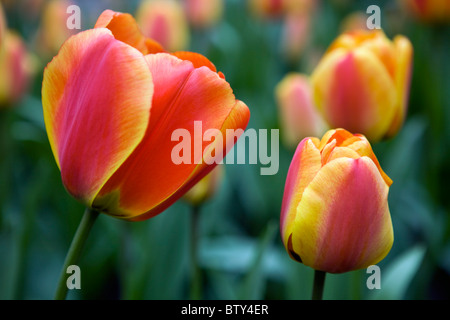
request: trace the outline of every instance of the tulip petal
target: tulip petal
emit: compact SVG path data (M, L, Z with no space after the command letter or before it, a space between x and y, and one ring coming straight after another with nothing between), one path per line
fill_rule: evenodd
M134 150L144 136L147 128L153 90L152 77L144 57L139 51L115 39L109 30L101 28L82 32L70 38L62 47L58 55L50 62L45 71L42 90L44 118L51 146L57 163L60 168L63 182L68 192L81 201L90 206L94 197L107 180Z
M303 263L315 269L333 273L339 273L364 268L372 264L376 264L388 254L393 242L393 232L387 200L388 192L388 187L380 175L377 167L367 156L358 159L340 158L330 162L324 166L305 190L297 209L297 213L292 231L292 249L301 259Z
M141 32L138 25L132 15L125 13L116 12L111 10L105 10L99 17L94 28L101 28L103 27L111 30L115 38L128 44L145 54L164 52L163 47L157 42L144 36Z
M389 176L385 173L380 164L368 140L363 136L359 135L355 135L354 137L343 142L342 146L353 150L357 152L361 156L366 156L370 158L374 163L377 167L380 173L388 186L391 186L393 182Z
M204 132L209 128L221 129L231 116L239 119L231 122L231 126L237 125L241 126L248 121L248 115L240 111L235 115L232 110L249 109L237 103L228 83L207 67L195 68L190 61L184 61L165 53L145 56L153 76L155 90L151 110L150 123L143 141L125 163L106 184L93 204L99 208L114 207L111 213L119 217L137 221L143 213L146 218L159 214L170 203L181 196L186 186L190 187L215 167L211 166L203 172L194 174L198 168L203 152L210 142L202 141ZM189 144L195 156L196 150L200 150L200 158L193 157L190 163L175 164L172 158L172 149L179 143L171 139L173 132L178 129L187 130L191 139ZM194 121L202 121L200 130L194 128Z
M214 72L217 72L217 70L213 63L208 59L204 56L198 53L185 51L179 51L171 53L171 54L182 60L187 60L191 61L194 67L198 68L202 66L206 66L207 67Z
M412 62L413 50L411 42L405 37L401 36L397 36L394 40L397 62L396 60L395 81L398 98L398 106L391 125L386 135L387 138L394 136L403 124L408 107L409 93L412 71Z
M145 220L154 216L161 212L171 205L181 197L206 176L216 167L217 163L209 165L206 164L205 158L204 157L202 163L197 165L185 183L180 188L164 201L144 214L129 218L132 221L140 221ZM241 101L237 100L235 105L229 115L224 122L220 131L225 138L226 130L231 129L243 129L247 126L250 115L248 107ZM222 147L222 154L226 155L230 149L226 148L232 144L224 141ZM237 135L231 135L232 140L239 138L240 134L238 134L239 130L237 130ZM209 146L207 147L221 148L214 143L213 146ZM229 136L227 136L227 141L231 137Z
M289 168L286 181L282 203L280 223L280 230L283 242L288 249L288 242L293 223L291 222L295 219L298 204L301 200L303 192L321 168L321 155L319 149L317 148L319 141L317 138L305 138L300 143L297 148Z
M376 140L380 139L389 126L394 115L397 96L393 80L390 76L387 69L373 53L364 48L357 48L351 51L339 48L328 53L316 69L311 78L314 90L314 98L318 108L332 127L341 127L355 133L362 132L371 140Z

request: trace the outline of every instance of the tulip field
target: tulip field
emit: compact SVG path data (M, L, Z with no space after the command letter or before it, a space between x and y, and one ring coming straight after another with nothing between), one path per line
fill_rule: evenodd
M446 179L450 176L450 2L445 0L358 1L354 0L30 0L18 1L0 0L0 300L190 300L173 312L178 315L276 315L267 301L320 300L446 300L450 298L450 204ZM221 309L197 301L234 301Z

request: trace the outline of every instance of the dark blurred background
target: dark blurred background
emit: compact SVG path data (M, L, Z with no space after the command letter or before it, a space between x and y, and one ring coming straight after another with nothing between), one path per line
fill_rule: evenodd
M295 33L288 43L299 43L292 49L283 41L287 14L258 7L263 1L225 0L213 5L208 14L187 15L185 1L178 1L184 21L176 23L173 38L165 40L172 50L189 50L204 54L224 73L237 98L245 102L251 110L250 129L276 129L281 127L273 88L287 73L293 71L310 74L329 45L350 24L359 25L369 17L365 9L374 3L381 8L381 26L390 39L398 33L411 39L414 49L414 59L408 115L403 128L394 138L372 145L382 167L394 182L390 189L389 200L395 235L393 248L385 259L378 264L381 269L381 290L368 290L366 270L327 276L324 299L450 299L450 196L447 187L450 176L450 82L450 9L442 9L439 17L423 17L408 9L407 1L353 1L349 0L309 1L304 25L307 31ZM78 30L67 30L67 5L74 4L81 8L81 30L93 28L97 18L105 8L145 17L144 1L88 1L2 0L5 27L16 35L16 48L12 57L0 63L0 135L0 299L49 299L53 297L66 253L85 208L65 192L49 145L43 120L40 94L43 70L66 38ZM314 270L290 259L284 249L279 235L279 217L285 179L294 150L281 143L278 174L269 176L260 176L260 164L227 164L216 192L200 207L198 260L202 271L203 299L310 299ZM68 299L189 299L191 206L182 199L163 213L149 220L132 223L101 215L93 228L80 261L82 289L69 292ZM5 66L18 64L13 73ZM0 59L7 59L5 52Z

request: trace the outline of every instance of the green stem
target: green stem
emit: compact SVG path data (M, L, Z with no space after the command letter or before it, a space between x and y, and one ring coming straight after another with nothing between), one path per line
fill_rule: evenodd
M314 277L314 282L312 296L312 300L322 300L323 293L326 275L326 272L318 270L315 270Z
M192 269L191 281L190 296L191 300L197 300L201 299L202 293L202 276L200 267L198 263L198 224L200 207L197 205L192 205L191 224L191 247L190 251L191 257L191 271Z
M82 250L87 238L94 223L99 214L99 212L93 209L87 208L84 213L83 217L73 239L65 260L58 283L56 292L55 296L55 300L64 300L66 297L68 289L66 281L67 281L67 268L71 265L76 265L80 256Z

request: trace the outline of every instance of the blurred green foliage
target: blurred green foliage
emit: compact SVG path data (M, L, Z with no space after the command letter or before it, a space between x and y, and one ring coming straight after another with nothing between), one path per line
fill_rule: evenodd
M311 42L296 62L287 62L280 51L281 19L262 20L250 14L246 1L226 0L225 16L218 24L207 30L192 30L191 50L204 54L224 73L237 98L244 101L251 110L250 128L279 128L277 108L274 98L274 87L288 71L311 72L315 62L307 52L317 52L320 56L340 31L340 23L350 12L363 11L371 4L377 3L382 9L382 26L389 38L400 32L411 39L414 49L414 63L408 116L404 126L396 137L373 146L383 169L394 181L389 193L389 202L395 233L394 245L390 253L379 265L382 272L382 290L367 290L365 270L336 275L327 275L324 299L446 299L450 298L450 199L447 187L450 176L450 80L450 25L421 23L401 12L393 1L322 1L312 20ZM43 122L40 95L43 68L48 61L42 61L26 96L16 106L0 109L0 299L52 299L64 258L84 210L64 189L47 138ZM199 219L199 261L203 274L203 299L310 299L313 270L290 259L283 248L279 233L279 216L286 174L293 152L281 146L279 173L272 176L260 176L259 165L226 165L226 174L216 195L201 207ZM123 222L105 215L100 216L88 240L80 262L83 289L70 291L68 299L189 299L190 267L189 260L191 209L186 203L179 201L157 217L138 223ZM24 13L28 1L6 1L4 5L9 27L18 31L30 45L40 19L27 19ZM81 8L83 29L91 28L97 16L106 8L134 13L139 1L75 1Z

